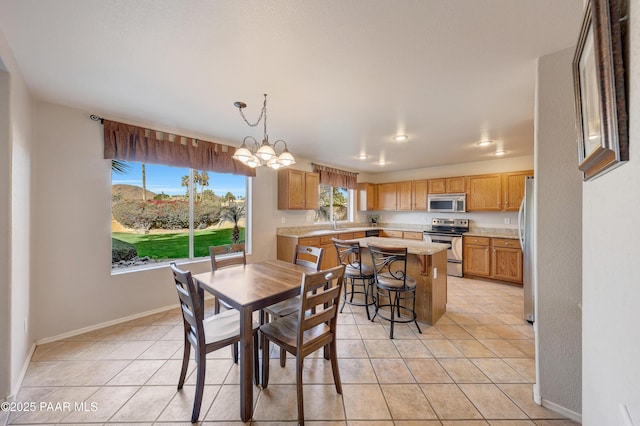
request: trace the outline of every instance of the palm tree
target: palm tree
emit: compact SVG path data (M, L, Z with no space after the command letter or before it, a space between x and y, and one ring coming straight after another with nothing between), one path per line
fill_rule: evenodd
M238 226L238 222L245 216L245 209L246 205L244 203L240 204L234 203L222 209L220 219L218 223L219 227L224 221L232 222L234 225L232 233L232 243L239 243L240 239L240 231Z
M130 168L130 166L126 161L113 159L111 163L112 171L121 174L126 174L126 173Z

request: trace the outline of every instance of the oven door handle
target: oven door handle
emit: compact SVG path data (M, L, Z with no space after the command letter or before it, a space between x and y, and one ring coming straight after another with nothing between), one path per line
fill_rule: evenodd
M462 260L462 237L454 237L451 242L451 248L455 259L458 260Z

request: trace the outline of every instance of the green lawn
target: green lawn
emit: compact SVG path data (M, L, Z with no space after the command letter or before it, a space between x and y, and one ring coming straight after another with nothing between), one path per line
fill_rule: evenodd
M136 247L139 257L149 256L150 258L158 260L188 258L189 254L188 249L188 244L189 234L185 231L176 231L176 233L160 234L143 234L121 233L112 233L112 238L132 244ZM220 228L222 229L197 231L194 232L194 253L195 257L202 257L209 256L208 246L222 245L231 243L232 237L232 228ZM240 240L244 242L245 228L240 228Z

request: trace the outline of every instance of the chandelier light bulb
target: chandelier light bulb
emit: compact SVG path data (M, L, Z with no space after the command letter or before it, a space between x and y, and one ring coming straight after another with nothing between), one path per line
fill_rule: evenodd
M285 148L278 158L278 163L285 167L287 167L293 164L295 164L295 160L292 154Z

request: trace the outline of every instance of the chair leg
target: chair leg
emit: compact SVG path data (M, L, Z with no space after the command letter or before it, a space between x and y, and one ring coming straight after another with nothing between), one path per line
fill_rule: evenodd
M256 330L253 337L253 346L252 348L254 357L253 361L254 367L254 382L256 386L260 386L260 374L259 357L258 353L259 347L260 342L259 341L258 331Z
M269 352L270 343L268 339L263 333L262 342L262 377L261 384L264 390L267 388L269 380Z
M367 316L368 320L370 320L371 319L368 306L369 295L368 292L369 283L364 279L362 279L363 286L364 290L364 299L365 309Z
M390 307L391 314L390 319L390 339L393 339L394 327L395 320L394 315L395 307L397 300L397 294L395 295L395 299L391 299L391 291L389 291Z
M279 348L280 352L280 365L283 369L286 365L286 362L287 352L281 347Z
M339 371L337 354L336 347L336 342L335 338L330 344L330 348L331 362L334 381L335 386L338 394L342 394L341 381Z
M298 425L304 425L304 406L303 387L302 378L303 362L303 358L299 352L296 357L296 382L297 396L298 418Z
M414 322L417 328L419 333L422 334L422 332L419 326L417 321L417 317L415 307L416 301L415 297L415 293L414 292L413 304L413 308Z
M231 345L231 349L233 360L235 364L238 364L239 354L239 343L236 343Z
M192 423L196 423L198 420L201 407L204 388L205 383L206 359L206 355L202 348L198 348L196 353L197 373L196 388L194 400L194 403L191 420Z
M184 383L186 376L189 361L191 344L188 340L187 336L185 335L184 349L182 366L179 380L177 389L179 390L183 388Z

